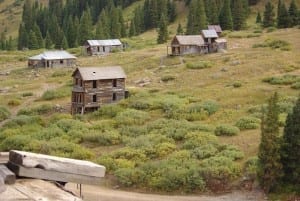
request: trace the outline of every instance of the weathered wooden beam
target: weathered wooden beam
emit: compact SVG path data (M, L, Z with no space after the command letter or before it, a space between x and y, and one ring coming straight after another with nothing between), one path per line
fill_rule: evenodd
M8 169L5 165L0 165L0 178L3 178L5 184L14 184L16 180L16 178L15 174Z
M28 152L11 150L9 153L9 161L15 164L28 168L38 168L51 171L58 172L73 174L87 176L104 177L105 173L105 167L88 161L78 160L66 158L51 156L41 154L37 154Z
M9 158L9 152L0 152L0 164L6 164L8 162Z
M99 185L103 183L103 181L101 177L89 176L83 175L64 172L59 172L51 170L47 170L38 168L31 168L25 167L9 162L7 165L10 170L14 172L18 176L31 178L48 180L52 181L69 182L84 184L95 185Z
M0 177L0 194L6 191L7 188L6 187L4 183L4 178Z

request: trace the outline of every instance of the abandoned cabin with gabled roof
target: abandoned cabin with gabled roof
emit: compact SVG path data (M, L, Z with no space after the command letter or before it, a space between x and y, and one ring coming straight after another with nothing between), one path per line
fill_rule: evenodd
M116 50L120 51L123 50L123 46L120 40L118 39L109 39L105 40L87 40L84 44L84 48L86 53L91 56L96 55L104 55Z
M219 25L208 25L208 30L215 30L219 37L221 37L222 31L223 33L221 26Z
M172 39L171 43L170 47L171 47L171 55L175 56L176 55L195 54L201 54L208 53L208 49L207 46L204 41L203 37L200 35L177 35ZM167 48L167 51L169 51L168 48ZM168 52L168 56L169 54L169 52Z
M76 65L76 60L77 58L73 55L67 52L68 51L58 50L54 50L50 51L46 51L38 55L33 56L28 58L28 67L72 67Z
M210 29L208 30L203 30L201 31L201 35L177 35L172 39L171 44L172 45L168 46L167 47L167 54L169 55L173 56L191 54L201 54L217 52L223 49L227 49L227 43L226 39L222 38L220 38L215 29ZM171 53L169 54L169 47L171 48Z
M94 111L103 105L113 103L125 98L125 83L126 75L122 67L118 66L111 66L109 67L82 67L78 68L74 71L72 75L73 79L72 102L71 107L71 114L84 114L85 112Z

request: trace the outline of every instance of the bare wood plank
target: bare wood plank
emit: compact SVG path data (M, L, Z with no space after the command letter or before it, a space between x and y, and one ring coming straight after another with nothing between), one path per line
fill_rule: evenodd
M31 201L35 200L60 201L82 201L82 199L78 198L78 197L67 192L57 187L56 185L46 181L30 179L20 179L13 185L9 185L4 193L0 194L0 200L3 201Z
M58 157L32 153L28 152L11 150L9 153L9 161L22 166L29 168L36 168L36 167L57 172L60 172L80 175L100 177L104 177L105 173L105 167L88 161L79 160L67 158Z
M6 164L8 162L9 158L9 152L0 152L0 164Z
M0 178L0 194L6 191L7 188L6 187L4 183L4 180L1 176Z
M103 183L103 181L101 177L90 176L74 174L70 173L58 172L50 170L46 170L38 168L28 168L9 162L8 165L9 169L11 169L15 174L19 176L32 178L39 179L49 180L51 181L70 182L77 183L95 185L99 185Z
M14 184L16 180L16 178L15 174L8 169L5 165L0 165L0 178L3 178L5 184Z

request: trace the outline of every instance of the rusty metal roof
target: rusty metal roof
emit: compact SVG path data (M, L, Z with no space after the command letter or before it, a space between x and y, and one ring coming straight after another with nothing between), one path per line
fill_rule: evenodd
M204 40L202 36L203 35L176 35L174 39L173 38L173 41L176 37L177 39L179 43L179 44L184 45L196 45L200 46L205 45Z
M122 67L120 66L108 66L104 67L79 67L73 72L72 76L74 76L75 75L78 70L83 80L94 80L109 79L126 78L126 75Z
M52 60L69 59L76 59L76 57L75 56L71 54L66 51L62 50L56 50L52 51L46 51L41 54L30 57L29 56L29 60Z
M202 30L202 34L204 38L218 38L217 32L213 29L214 30Z
M122 45L121 41L118 39L110 39L106 40L87 40L87 43L91 46L117 46Z

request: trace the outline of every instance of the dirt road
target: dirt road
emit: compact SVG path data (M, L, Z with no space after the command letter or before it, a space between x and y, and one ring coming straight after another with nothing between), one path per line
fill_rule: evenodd
M174 196L151 194L147 194L131 192L127 192L125 191L108 189L104 187L82 185L83 200L86 201L261 201L265 200L263 193L258 191L244 192L240 191L236 191L222 195L216 196L197 195L187 196ZM79 190L75 184L66 184L66 188L74 192L79 195Z

